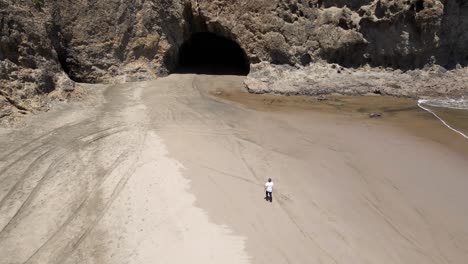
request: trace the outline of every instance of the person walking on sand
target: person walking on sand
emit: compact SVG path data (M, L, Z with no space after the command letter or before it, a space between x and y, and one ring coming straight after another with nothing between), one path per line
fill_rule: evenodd
M265 184L266 197L265 198L266 200L272 202L272 195L274 183L273 183L271 178L269 178L267 182Z

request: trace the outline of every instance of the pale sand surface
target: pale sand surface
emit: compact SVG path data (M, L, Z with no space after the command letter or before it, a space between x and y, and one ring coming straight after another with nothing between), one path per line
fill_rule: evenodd
M105 103L83 108L75 105L31 118L27 127L19 130L0 130L0 263L289 263L403 263L465 263L468 258L468 154L468 141L459 138L409 101L384 98L367 99L339 98L320 104L314 99L251 95L242 91L242 77L173 75L156 81L111 86L104 92ZM263 184L269 176L275 181L274 201L270 204L264 200ZM365 113L377 109L386 111L382 120L368 119Z

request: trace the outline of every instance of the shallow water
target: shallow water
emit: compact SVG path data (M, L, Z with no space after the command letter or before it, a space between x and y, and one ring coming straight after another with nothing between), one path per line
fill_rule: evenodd
M430 113L449 129L463 137L468 139L468 100L463 98L459 99L420 99L418 102L418 106L426 111Z
M461 108L468 102L460 101L456 105L454 101L447 102L435 101L430 103L438 106L425 106L457 131L461 131L462 135L450 129L434 115L418 106L418 101L413 99L371 95L367 96L345 96L337 95L327 96L325 101L316 97L306 96L286 96L270 94L251 94L244 90L230 89L220 89L212 92L215 97L230 101L241 105L261 111L290 112L300 112L308 114L318 113L323 114L328 113L343 116L367 124L379 124L386 125L390 124L392 128L401 129L418 137L429 139L456 151L468 157L468 141L463 135L468 134L468 109ZM382 118L373 119L369 118L370 113L382 113Z

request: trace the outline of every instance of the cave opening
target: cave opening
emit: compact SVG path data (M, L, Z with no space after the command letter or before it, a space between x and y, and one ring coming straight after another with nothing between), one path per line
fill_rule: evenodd
M247 75L250 70L250 62L245 52L238 43L229 39L213 33L205 32L195 33L181 45L178 55L178 65L176 71L178 73L214 74L215 75Z

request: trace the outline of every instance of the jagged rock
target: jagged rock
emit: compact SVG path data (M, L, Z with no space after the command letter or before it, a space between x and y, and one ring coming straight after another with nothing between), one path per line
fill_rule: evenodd
M320 95L336 93L347 95L356 95L379 94L412 97L417 97L426 95L437 96L443 95L455 97L465 95L468 91L466 87L468 80L468 68L443 72L436 64L432 69L422 70L416 70L404 72L382 70L377 68L369 68L347 69L341 74L336 71L336 67L326 63L315 63L305 67L296 68L284 65L273 65L264 62L252 66L251 72L244 82L247 89L253 93L267 93L309 95ZM431 70L435 68L437 72Z
M57 84L63 91L70 92L74 91L75 87L75 82L74 82L65 74L61 74L63 75L58 76Z

